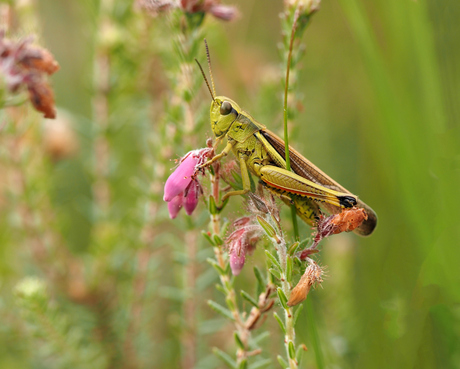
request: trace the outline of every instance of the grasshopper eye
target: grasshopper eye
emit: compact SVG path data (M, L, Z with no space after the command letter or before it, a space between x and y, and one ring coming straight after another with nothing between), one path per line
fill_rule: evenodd
M230 114L233 108L232 107L231 103L227 101L224 101L221 106L220 109L220 114L222 115L226 115Z

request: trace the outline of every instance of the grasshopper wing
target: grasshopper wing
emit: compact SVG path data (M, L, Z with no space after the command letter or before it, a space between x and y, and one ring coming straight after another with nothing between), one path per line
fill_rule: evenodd
M292 170L298 175L307 179L317 184L336 191L351 194L352 193L336 182L298 152L290 146L289 151L290 161ZM354 232L362 236L366 236L371 234L377 225L377 217L372 208L359 199L358 200L357 207L364 208L368 215L368 219L363 222ZM267 129L259 131L280 155L285 160L285 144L283 140L275 134ZM329 212L333 214L339 213L343 210L341 208L330 204L319 204Z

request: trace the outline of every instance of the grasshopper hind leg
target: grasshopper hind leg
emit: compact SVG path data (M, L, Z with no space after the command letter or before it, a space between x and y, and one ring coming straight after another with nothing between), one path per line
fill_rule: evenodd
M295 205L297 215L306 223L311 226L316 226L317 222L320 218L321 211L317 203L309 198L298 196L293 195L289 195L285 192L266 185L262 180L258 183L268 190L273 194L282 200L288 206Z

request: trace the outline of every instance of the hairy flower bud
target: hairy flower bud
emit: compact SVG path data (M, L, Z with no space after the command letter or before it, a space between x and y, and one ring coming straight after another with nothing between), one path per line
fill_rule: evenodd
M239 275L245 263L245 253L242 251L240 255L235 251L230 253L230 265L232 272L233 275Z
M298 283L291 292L290 297L287 304L290 307L294 306L305 300L311 288L314 284L318 284L322 282L323 269L316 263L311 260L308 266L305 271Z

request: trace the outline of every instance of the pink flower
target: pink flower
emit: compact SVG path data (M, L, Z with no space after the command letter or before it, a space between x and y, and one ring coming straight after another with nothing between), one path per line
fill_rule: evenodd
M253 223L253 217L243 217L236 220L233 224L234 231L227 237L226 242L230 258L230 265L233 275L238 275L244 266L246 254L251 254L254 250L257 243L263 233L263 229L257 222Z
M245 261L245 253L243 252L239 255L235 252L231 253L230 254L230 265L232 272L233 275L239 275L244 265Z
M170 175L165 184L164 191L164 201L168 202L168 208L171 219L175 218L182 207L185 207L186 213L191 216L198 203L198 197L201 192L201 188L197 179L199 172L198 167L207 161L212 149L208 148L191 151L182 158L179 165L174 172Z
M199 13L205 13L209 12L215 17L221 20L228 21L235 19L238 15L238 11L235 7L231 6L222 5L219 0L181 0L180 3L182 8L185 12L190 14Z
M193 180L189 186L187 195L185 196L184 207L187 214L187 215L191 215L195 209L198 203L198 198L201 190L200 187L199 183L197 181Z
M168 201L168 208L169 214L171 219L175 219L177 216L183 205L183 195L182 193L177 196L173 198L169 203Z

